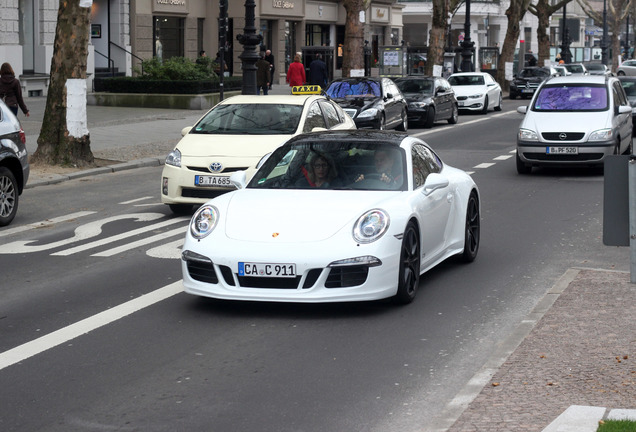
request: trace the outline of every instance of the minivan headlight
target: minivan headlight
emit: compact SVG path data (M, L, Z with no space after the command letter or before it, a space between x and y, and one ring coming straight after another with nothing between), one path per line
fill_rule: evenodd
M538 141L538 136L536 132L532 130L520 128L519 130L518 137L520 141Z
M613 130L611 129L601 129L603 130L598 130L591 133L589 139L588 137L588 141L607 141L612 139L613 134Z

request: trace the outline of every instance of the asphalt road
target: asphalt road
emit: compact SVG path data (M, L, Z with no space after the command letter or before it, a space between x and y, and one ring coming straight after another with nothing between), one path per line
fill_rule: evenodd
M472 172L482 194L482 243L477 261L467 265L450 260L423 276L417 300L401 308L386 302L322 305L302 305L223 302L193 297L180 292L179 245L188 222L174 217L158 199L160 168L144 168L31 189L21 199L18 223L0 231L0 430L7 431L205 430L210 431L354 431L377 432L434 430L436 417L484 363L495 346L507 337L562 273L573 266L629 270L629 257L625 250L602 246L602 173L585 170L538 170L530 176L517 176L513 156L514 140L520 117L512 111L519 101L505 101L505 112L462 116L455 127L440 123L430 130L410 129L431 144L447 163ZM55 217L62 218L54 223L39 223Z

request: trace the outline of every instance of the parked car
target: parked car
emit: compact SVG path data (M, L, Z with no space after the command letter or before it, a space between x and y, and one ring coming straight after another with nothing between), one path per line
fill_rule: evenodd
M488 109L492 107L496 111L501 111L502 107L502 91L499 85L490 74L482 72L463 72L453 74L447 79L454 91L458 102L458 106L460 110L466 110L479 111L483 113L487 113Z
M388 78L374 78L347 78L337 79L331 82L325 93L336 102L351 116L358 128L389 129L397 129L405 132L408 127L407 103L405 98L392 80Z
M193 126L182 129L183 137L166 158L161 181L161 201L166 204L176 213L186 213L192 210L193 205L201 205L211 198L235 189L229 181L231 172L247 170L249 175L253 174L260 159L295 135L318 129L323 130L355 129L355 123L337 104L323 96L311 95L259 96L241 95L226 99L211 109Z
M597 62L590 62L584 64L590 75L594 75L611 76L612 74L611 70L605 65L603 63Z
M444 163L434 151L422 141L405 133L360 130L336 132L319 132L297 136L273 152L246 185L245 173L234 173L231 180L239 189L211 200L194 213L182 250L182 270L185 292L195 295L234 300L317 303L328 302L367 301L391 297L399 303L410 303L418 292L420 275L450 257L457 256L469 263L476 258L480 243L480 197L478 189L470 175ZM312 185L312 165L316 160L327 167L328 185ZM257 215L253 209L265 209Z
M526 98L531 97L542 82L547 78L558 73L558 72L547 67L524 67L519 73L514 75L513 79L510 83L510 88L509 95L510 99L515 99L518 97Z
M570 73L563 65L553 65L552 68L556 71L556 75L559 76L566 76L571 75L571 71Z
M619 76L618 78L620 81L626 94L627 99L632 108L632 114L633 134L636 134L636 77L626 76Z
M28 180L30 171L26 146L26 137L19 121L1 99L0 102L0 226L9 225L16 216L20 197Z
M636 76L636 60L627 60L622 63L617 69L616 75L620 76Z
M529 106L518 107L516 111L525 114L518 131L516 161L518 174L529 174L534 166L602 166L606 156L616 154L630 154L632 149L632 108L629 104L620 82L616 77L571 75L567 77L556 77L546 80L537 91Z
M581 63L572 63L570 64L563 64L562 66L566 68L572 75L589 75L589 72L585 66Z
M426 127L432 127L436 121L446 120L451 124L457 123L458 119L458 106L453 89L445 78L438 77L410 76L394 79L395 83L406 99L408 104L408 119L410 125L417 124L422 124Z

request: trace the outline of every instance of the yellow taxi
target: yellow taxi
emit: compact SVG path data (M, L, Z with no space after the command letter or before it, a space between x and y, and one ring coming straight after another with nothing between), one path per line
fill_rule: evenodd
M182 138L166 158L161 181L161 202L170 206L172 211L179 214L190 212L194 205L198 206L217 196L235 189L229 182L230 175L236 171L247 170L247 179L251 178L260 159L277 148L293 136L318 130L343 130L356 129L355 123L338 104L321 95L319 86L301 86L293 89L294 94L270 96L242 95L231 97L221 102L208 111L197 123L182 130Z

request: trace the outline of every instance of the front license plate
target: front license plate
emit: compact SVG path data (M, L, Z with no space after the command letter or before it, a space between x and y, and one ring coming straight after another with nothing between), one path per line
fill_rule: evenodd
M239 276L264 277L275 277L292 278L297 276L295 264L289 263L264 263L242 262L238 262L238 272Z
M546 149L546 153L549 154L578 154L578 147L572 147L559 146L555 147L547 147Z
M532 89L524 89L523 88L522 93L532 93L535 91Z
M458 106L460 106L460 107L464 106L464 102L460 101L459 103L458 101Z
M213 176L195 175L195 186L222 186L227 187L231 186L230 180L230 176Z

